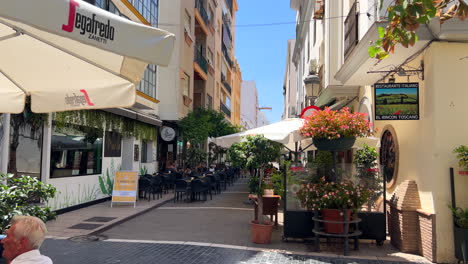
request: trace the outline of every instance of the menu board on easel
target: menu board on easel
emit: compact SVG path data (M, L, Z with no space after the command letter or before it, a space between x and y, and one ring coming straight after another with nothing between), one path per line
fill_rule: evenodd
M138 176L136 171L117 171L115 175L114 183L113 187L111 207L113 203L134 203L134 208L136 204L137 187L138 183Z

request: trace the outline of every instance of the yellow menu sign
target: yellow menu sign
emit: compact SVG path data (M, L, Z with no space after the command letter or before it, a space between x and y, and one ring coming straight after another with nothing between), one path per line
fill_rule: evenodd
M132 203L136 203L137 188L138 182L138 177L137 172L133 171L117 171L115 177L112 195L112 200L111 207L113 202Z

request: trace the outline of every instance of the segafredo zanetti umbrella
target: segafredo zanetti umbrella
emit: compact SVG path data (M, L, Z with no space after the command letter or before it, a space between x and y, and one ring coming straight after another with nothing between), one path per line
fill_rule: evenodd
M130 21L80 0L0 0L0 113L18 113L23 111L26 95L31 96L31 111L41 113L71 110L125 107L133 105L135 101L135 85L139 82L148 63L167 66L174 46L174 34L152 27Z

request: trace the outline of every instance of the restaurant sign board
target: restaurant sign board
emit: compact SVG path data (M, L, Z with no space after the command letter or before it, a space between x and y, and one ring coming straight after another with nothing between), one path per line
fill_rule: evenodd
M419 120L419 83L378 83L374 84L375 106L375 120Z
M134 203L134 207L136 204L136 199L138 184L138 176L136 171L117 171L115 175L114 183L113 187L111 207L112 207L112 203Z

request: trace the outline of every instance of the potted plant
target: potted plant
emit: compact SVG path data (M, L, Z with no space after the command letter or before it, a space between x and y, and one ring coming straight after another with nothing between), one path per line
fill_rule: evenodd
M258 200L258 221L251 221L251 229L252 241L255 243L263 244L271 242L271 235L273 227L273 222L263 220L263 203L262 199L264 186L264 181L263 181L265 170L270 162L277 160L280 156L281 144L272 141L266 138L262 135L257 135L255 136L247 136L245 141L235 144L230 148L234 148L241 152L246 161L245 166L248 168L255 168L255 172L254 175L258 177L258 188L256 188Z
M327 107L324 110L314 111L310 116L305 118L304 126L300 130L303 135L307 137L312 137L314 145L320 150L325 150L332 151L348 149L352 147L357 137L366 137L373 134L370 130L371 125L367 118L367 114L358 112L351 113L347 107L345 107L339 110L332 110Z
M342 181L341 183L331 182L327 182L324 177L323 177L312 183L302 184L296 195L302 206L309 210L319 210L324 220L331 221L343 221L344 209L346 209L347 215L345 216L347 220L351 219L351 212L359 209L366 203L371 191L367 188L358 184L355 184L349 181ZM324 223L325 232L330 233L343 233L344 225L339 223Z
M13 174L0 174L0 235L6 233L6 230L9 226L11 219L14 215L28 215L35 216L42 219L45 222L55 218L55 213L51 211L49 207L43 205L51 198L55 197L56 189L51 185L42 183L42 182L35 178L28 176L14 177ZM4 250L0 243L0 252Z
M458 157L459 162L458 162L460 169L459 173L463 175L468 175L468 147L463 145L461 145L459 146L452 151L457 154L457 159Z
M450 209L454 218L454 238L455 254L456 258L466 263L468 260L468 208L463 209L459 207L455 207L449 206Z
M356 165L357 173L357 177L359 180L361 185L365 186L370 189L375 190L370 196L367 202L367 211L372 212L372 207L383 193L382 186L383 180L379 177L377 165L377 160L378 154L375 148L369 146L364 144L363 148L356 151L354 155L354 162Z

